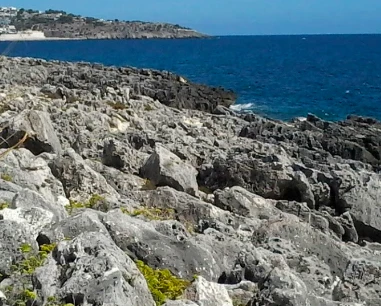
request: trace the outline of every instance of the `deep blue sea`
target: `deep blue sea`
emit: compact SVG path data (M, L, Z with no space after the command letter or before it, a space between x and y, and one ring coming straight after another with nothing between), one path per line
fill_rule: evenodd
M71 61L86 61L118 66L131 66L167 70L180 74L193 81L215 86L222 86L233 90L239 95L237 107L274 118L287 120L299 116L305 117L309 112L330 120L342 120L349 114L355 114L375 117L381 120L381 35L316 35L312 36L249 36L221 37L199 40L195 39L183 40L114 40L21 42L14 43L0 42L0 53L11 56L24 56Z

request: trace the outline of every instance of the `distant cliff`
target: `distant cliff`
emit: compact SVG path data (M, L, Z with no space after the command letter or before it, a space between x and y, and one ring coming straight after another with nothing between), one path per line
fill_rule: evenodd
M50 37L86 39L120 39L139 38L143 39L148 38L203 38L208 36L191 29L176 25L165 23L156 23L137 21L132 21L106 20L69 14L63 11L50 10L43 12L20 9L15 17L11 21L18 31L31 29L36 30L43 31L46 37Z

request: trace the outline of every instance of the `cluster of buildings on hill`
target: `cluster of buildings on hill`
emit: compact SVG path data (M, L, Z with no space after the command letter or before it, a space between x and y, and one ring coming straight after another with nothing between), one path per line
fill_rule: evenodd
M16 33L16 29L14 26L10 25L12 18L16 17L18 12L18 9L14 7L0 7L0 33Z

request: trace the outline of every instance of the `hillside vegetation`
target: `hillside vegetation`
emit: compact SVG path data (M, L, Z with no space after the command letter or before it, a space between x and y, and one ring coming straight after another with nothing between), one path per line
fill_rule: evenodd
M185 27L166 23L157 23L138 21L121 21L117 19L113 20L106 20L89 17L84 17L68 13L64 11L50 10L43 12L32 10L20 9L17 14L12 20L12 25L14 25L18 31L29 30L29 29L43 31L47 37L71 38L94 39L115 39L138 38L199 38L207 36Z

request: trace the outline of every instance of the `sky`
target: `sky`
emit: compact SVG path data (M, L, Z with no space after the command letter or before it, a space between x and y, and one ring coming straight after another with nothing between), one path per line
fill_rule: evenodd
M141 0L137 1L115 0L63 0L59 1L43 0L2 0L0 6L11 6L44 10L51 8L62 10L79 15L107 19L134 20L165 22L180 24L210 35L267 35L290 34L331 34L381 33L381 0L375 0L159 0Z

